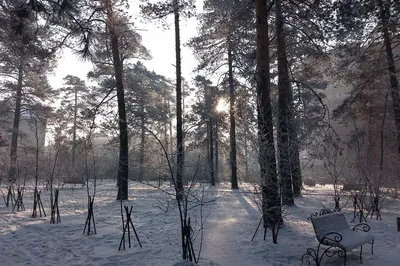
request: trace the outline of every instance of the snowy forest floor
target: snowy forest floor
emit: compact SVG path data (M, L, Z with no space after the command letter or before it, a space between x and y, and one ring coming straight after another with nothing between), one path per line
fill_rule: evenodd
M10 266L19 265L105 265L109 266L126 265L160 265L171 266L181 260L180 250L179 215L174 202L167 204L167 197L165 193L151 186L135 182L130 182L130 199L125 205L133 206L132 220L143 246L141 249L132 233L132 248L117 251L122 234L121 228L120 203L115 201L116 189L114 182L105 181L98 184L94 209L97 234L88 236L82 234L86 217L86 189L79 186L60 188L59 204L62 223L58 224L49 224L50 217L32 219L33 189L27 189L24 196L26 211L12 213L10 208L5 207L4 202L0 202L0 265ZM286 209L284 217L285 225L280 231L277 245L272 244L271 233L267 231L267 239L263 241L263 228L260 229L253 242L250 241L261 216L248 186L244 185L237 191L230 190L228 183L212 188L205 186L208 197L217 199L204 209L204 215L209 215L205 225L203 244L199 266L214 265L226 266L235 265L301 265L300 259L308 247L316 248L317 244L311 222L306 219L313 212L320 210L322 206L333 207L333 191L331 186L310 188L303 191L304 196L296 200L296 206ZM382 211L382 221L367 219L375 238L374 255L371 255L369 245L365 246L363 253L363 265L358 260L359 248L348 254L347 265L362 265L367 266L380 265L391 266L400 265L400 232L397 232L396 217L400 217L400 205L398 200L390 200ZM324 259L323 265L343 265L343 259L335 257ZM46 214L50 215L49 204L49 191L42 191L42 199L46 209ZM350 200L344 209L349 223L352 218L352 204ZM349 197L342 196L343 204ZM171 190L166 184L162 189Z

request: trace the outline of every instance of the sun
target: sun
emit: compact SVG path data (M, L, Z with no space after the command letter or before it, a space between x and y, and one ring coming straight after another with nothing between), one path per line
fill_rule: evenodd
M227 113L229 109L228 104L226 100L222 98L221 97L218 101L216 108L216 111L219 112Z

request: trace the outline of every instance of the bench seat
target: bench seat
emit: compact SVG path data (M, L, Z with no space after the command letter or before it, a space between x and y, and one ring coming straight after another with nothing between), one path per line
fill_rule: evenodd
M331 246L337 246L345 250L346 251L350 251L361 246L366 243L370 242L375 239L374 238L371 234L365 232L361 232L355 231L348 229L350 230L335 232L338 233L342 236L342 240L340 242L332 241L328 239L327 240L328 245Z

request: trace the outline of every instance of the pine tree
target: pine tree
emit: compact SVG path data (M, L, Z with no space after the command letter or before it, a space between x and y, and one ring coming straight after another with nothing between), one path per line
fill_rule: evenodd
M267 1L261 0L256 0L257 58L257 104L259 139L260 143L259 147L260 159L259 157L260 164L262 188L262 209L263 213L264 227L268 227L272 229L272 233L273 243L277 243L277 237L281 219L282 219L281 212L280 196L279 196L276 164L272 115L272 109L270 95L271 90L270 77L269 33Z
M395 44L396 37L399 33L400 13L400 5L398 1L384 0L369 0L365 1L334 1L337 14L337 18L338 22L336 30L338 40L341 40L348 43L367 43L372 49L376 40L383 43L383 50L385 51L387 63L387 72L385 73L388 77L391 91L392 105L396 127L397 140L398 144L398 151L400 154L400 88L393 51Z
M42 25L37 23L38 19L31 5L23 2L7 2L2 3L0 11L1 15L0 35L1 44L4 49L1 56L0 73L5 78L3 81L3 93L5 100L13 102L14 106L14 115L11 140L10 159L9 179L12 184L16 179L16 170L19 130L20 118L23 113L29 112L30 107L36 103L45 101L47 97L53 94L53 90L49 85L45 74L54 67L52 55L48 44L49 36L48 28Z
M217 154L217 150L218 148L216 144L218 143L217 136L217 131L216 127L218 123L219 117L216 111L218 92L217 87L213 86L211 81L202 76L195 76L195 83L197 90L197 96L196 103L192 107L194 114L198 116L198 119L194 119L197 126L196 130L197 132L196 139L205 139L206 144L209 178L211 185L216 185ZM200 134L204 132L206 134Z
M120 145L118 175L117 182L118 189L117 200L124 200L128 198L129 163L128 152L128 127L125 103L124 74L124 60L131 58L137 58L148 57L148 52L141 44L141 36L134 31L128 17L119 6L127 3L122 0L120 1L102 0L98 2L92 2L86 6L89 12L93 13L89 18L85 18L81 21L86 28L91 30L89 34L84 36L82 41L85 45L81 52L82 55L90 58L95 65L95 70L89 74L93 78L97 78L104 90L105 96L98 104L98 106L104 103L114 89L116 90L118 113L119 143Z
M203 69L213 74L220 70L225 71L229 86L229 102L230 106L229 110L230 128L229 133L230 141L231 189L238 189L237 162L236 133L236 116L235 112L236 108L236 99L235 92L237 85L235 81L235 69L239 66L246 56L242 49L248 42L249 36L248 32L251 31L248 26L252 24L251 10L251 6L247 1L237 0L233 1L224 0L222 1L208 0L204 2L204 8L205 12L199 17L200 23L199 35L191 40L189 44L193 49L199 61L199 65L198 70ZM223 69L227 64L227 69Z
M191 16L191 11L194 6L193 4L193 0L172 0L170 1L161 1L154 4L150 3L141 6L142 12L149 17L159 19L163 18L171 14L175 15L174 16L175 44L176 70L176 118L177 122L176 126L177 134L177 169L176 180L177 198L182 200L182 195L184 190L183 183L184 146L183 133L182 106L182 96L181 53L180 24L180 16Z
M83 128L83 122L80 118L81 113L87 108L89 108L88 103L88 95L89 91L85 84L85 82L78 77L70 75L67 75L64 79L64 85L65 85L62 89L63 94L61 104L61 109L64 110L64 114L66 117L66 124L70 123L71 117L73 122L70 134L72 135L72 147L71 162L73 168L76 159L77 137L77 131ZM65 128L68 128L68 125L65 125Z
M278 60L278 93L279 97L278 125L277 133L278 143L279 169L281 184L282 202L286 205L294 205L294 201L292 184L291 165L291 152L290 127L293 122L292 105L293 104L290 100L291 91L289 77L287 61L285 36L284 27L284 18L282 12L281 0L275 0L276 24L276 36Z
M143 181L145 157L146 135L148 130L155 132L162 130L165 135L165 129L170 120L170 111L167 102L171 97L171 91L172 87L170 83L165 77L147 69L141 62L138 62L132 66L128 66L126 72L126 90L127 112L129 124L132 129L132 134L134 134L136 130L140 136L139 167L139 173L138 180Z

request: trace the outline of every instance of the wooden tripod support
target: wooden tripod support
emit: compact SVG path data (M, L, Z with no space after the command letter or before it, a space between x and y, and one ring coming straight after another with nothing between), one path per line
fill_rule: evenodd
M54 191L55 196L53 204L51 207L51 216L50 223L61 223L61 221L58 204L58 199L59 191L60 190L56 189Z
M251 241L253 241L258 231L260 226L263 221L263 216L262 216L259 223L258 224L258 225L252 237ZM264 241L266 239L267 227L264 226L264 232L263 237Z
M97 234L95 222L93 211L93 208L94 198L91 198L89 195L88 200L88 214L86 219L85 226L83 232L84 235L85 233L86 227L87 229L87 234L88 236L91 232L91 223L92 221L93 225L94 234Z
M13 208L15 200L12 190L12 188L10 185L8 188L7 197L3 199L5 200L6 208L7 206L8 208L11 201L11 205ZM3 196L4 197L4 193Z
M193 259L197 264L197 262L194 250L193 243L191 238L191 234L193 230L191 227L190 223L190 219L189 217L187 224L185 219L184 224L183 232L184 246L184 259L189 259L192 263Z
M21 210L21 211L25 211L25 209L23 201L23 188L17 188L17 198L16 198L14 206L12 210L14 212L15 208L17 212Z
M361 199L359 198L357 192L354 196L353 201L353 209L354 207L353 214L353 218L351 222L352 223L356 221L358 217L358 219L359 223L366 222L366 218L364 215L363 207L363 203Z
M42 211L45 218L46 216L46 214L44 209L43 204L41 200L41 191L38 192L37 189L35 189L34 194L34 204L33 209L32 218L36 218L37 216L37 207L39 210L39 214L41 218L42 216Z
M128 237L129 249L131 246L130 227L132 227L132 228L140 247L142 248L142 245L140 241L134 226L132 222L131 216L133 208L133 206L130 207L130 211L128 208L128 206L124 206L124 207L126 214L126 219L127 217L125 224L123 228L123 233L118 250L122 250L121 249L122 246L125 251L125 236L126 230L128 233Z

